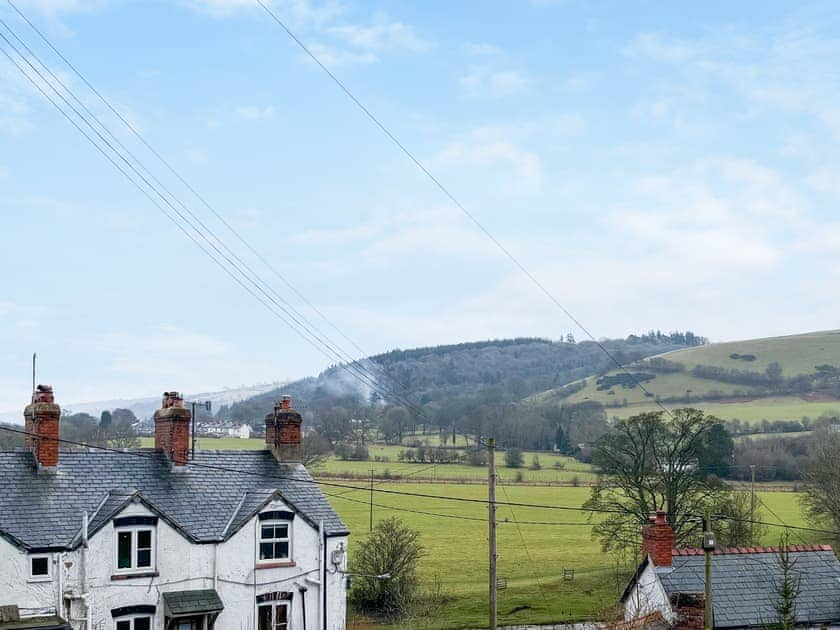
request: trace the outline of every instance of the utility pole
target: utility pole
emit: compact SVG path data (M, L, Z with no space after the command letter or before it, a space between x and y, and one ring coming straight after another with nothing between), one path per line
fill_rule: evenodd
M196 405L203 406L208 413L212 410L212 402L208 400L208 401L190 401L191 409L191 448L190 459L194 461L195 455L195 448L196 436L195 438L197 420L196 413Z
M711 513L707 512L704 521L704 529L702 545L705 555L705 591L704 614L704 624L705 630L713 630L714 626L713 609L712 570L711 562L712 554L716 546L716 542L714 534L711 529Z
M369 509L369 531L372 531L373 525L373 512L374 474L374 469L370 469Z
M756 510L755 497L755 465L750 465L751 475L751 501L750 506L751 510L750 515L750 543L751 545L755 543L754 532L755 508Z
M497 630L497 589L496 566L496 505L495 488L496 482L495 459L495 438L488 438L488 448L489 468L488 479L489 547L489 630Z

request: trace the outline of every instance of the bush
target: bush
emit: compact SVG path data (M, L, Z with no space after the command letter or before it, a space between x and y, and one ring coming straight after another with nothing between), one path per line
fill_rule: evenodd
M466 461L469 465L474 466L486 466L488 463L488 459L487 452L482 448L473 450L466 452Z
M522 471L518 469L515 475L514 481L520 483L524 481L524 475Z
M512 448L505 451L505 463L507 467L512 468L517 468L521 467L524 463L524 458L521 449L516 448Z
M531 465L529 466L530 470L541 470L542 467L538 456L534 455L532 458Z
M350 604L360 613L382 617L390 621L396 621L411 614L417 595L418 580L416 574L416 564L425 553L419 541L419 532L408 527L398 518L392 517L377 524L366 540L360 541L352 563L352 572L367 576L389 575L389 579L378 579L374 577L361 577L356 579L350 592Z

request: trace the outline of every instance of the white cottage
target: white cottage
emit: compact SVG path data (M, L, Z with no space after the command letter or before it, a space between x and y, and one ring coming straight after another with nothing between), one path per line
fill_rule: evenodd
M266 417L266 449L262 451L197 451L193 460L189 456L190 413L176 391L164 394L162 407L155 415L155 448L114 451L57 448L60 410L49 387L39 386L26 410L27 449L0 453L0 626L19 616L13 627L100 630L340 630L345 627L345 574L348 531L300 462L300 417L285 396Z

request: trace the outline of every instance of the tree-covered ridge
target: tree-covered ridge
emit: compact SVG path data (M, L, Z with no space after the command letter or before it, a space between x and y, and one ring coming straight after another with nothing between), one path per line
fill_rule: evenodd
M544 390L557 388L609 369L613 364L598 343L587 341L576 343L571 334L556 341L540 338L521 338L483 341L404 350L398 349L361 360L360 364L376 378L378 390L361 383L340 366L332 366L317 376L290 383L278 389L220 409L219 417L260 425L274 398L281 394L289 394L304 413L317 414L332 408L351 410L357 415L371 415L367 408L400 405L400 400L411 402L403 407L424 407L427 416L447 416L440 421L450 424L449 416L467 417L479 405L512 403ZM604 340L599 343L621 363L630 363L650 356L704 342L703 338L689 332L664 333L653 331L642 335L632 335L626 339Z

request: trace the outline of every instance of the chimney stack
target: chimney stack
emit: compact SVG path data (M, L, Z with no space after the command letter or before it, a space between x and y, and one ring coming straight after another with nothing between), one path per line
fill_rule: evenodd
M672 566L672 551L675 537L672 528L668 525L665 512L661 510L658 510L655 517L652 518L650 523L642 528L642 549L643 553L651 557L656 567L668 567Z
M302 419L300 414L291 407L291 397L284 396L274 404L273 412L266 415L265 419L266 433L265 437L267 447L270 449L279 463L299 463L301 459L300 447L301 441L301 429Z
M174 466L184 466L188 461L191 413L184 405L183 397L176 391L164 392L161 409L157 410L154 415L155 429L155 448L164 452L170 460Z
M32 402L24 409L25 423L25 445L30 448L35 456L39 468L50 470L54 470L59 460L59 424L61 409L54 401L53 387L46 385L38 385L32 395Z

